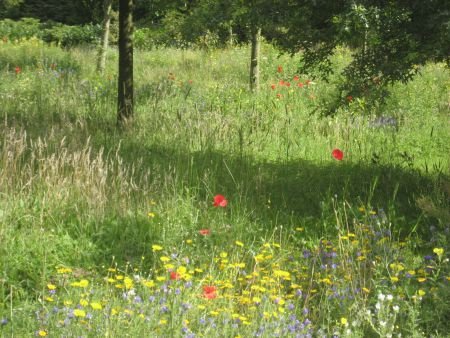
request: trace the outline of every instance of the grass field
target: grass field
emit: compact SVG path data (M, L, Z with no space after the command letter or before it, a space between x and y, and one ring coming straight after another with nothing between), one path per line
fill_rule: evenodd
M62 337L446 337L450 331L450 270L449 266L450 196L449 170L450 138L450 71L441 63L422 66L418 75L412 82L393 86L384 106L375 109L360 98L345 98L334 116L321 116L331 98L342 95L337 91L341 78L336 74L328 83L302 75L295 58L280 55L267 44L262 49L260 93L251 95L247 86L249 50L245 47L219 51L163 50L135 53L135 124L127 131L116 130L116 53L111 50L105 75L95 74L95 51L86 49L63 50L32 40L0 43L0 337L52 336ZM349 59L348 51L337 51L334 68L341 69ZM336 148L344 154L340 161L331 155Z

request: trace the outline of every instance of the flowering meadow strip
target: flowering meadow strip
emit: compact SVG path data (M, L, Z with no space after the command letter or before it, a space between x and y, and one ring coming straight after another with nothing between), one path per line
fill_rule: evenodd
M323 239L311 245L300 247L270 241L251 246L238 240L212 255L196 256L190 255L196 242L188 238L180 248L167 248L157 243L150 246L153 253L152 268L139 268L128 265L122 270L116 266L106 269L103 277L77 278L72 268L58 267L48 283L46 292L41 296L42 306L36 313L36 336L84 336L89 335L130 336L231 337L313 337L334 335L338 337L359 336L370 330L386 337L405 332L405 316L399 315L420 306L424 299L438 297L440 287L448 287L449 264L443 248L436 247L421 263L403 256L408 243L394 241L390 230L383 218L373 211L368 212L362 207L358 211L361 220L356 220L353 226L333 239ZM288 244L298 242L303 236L303 227L290 231ZM216 234L203 230L195 237L199 241L208 240Z

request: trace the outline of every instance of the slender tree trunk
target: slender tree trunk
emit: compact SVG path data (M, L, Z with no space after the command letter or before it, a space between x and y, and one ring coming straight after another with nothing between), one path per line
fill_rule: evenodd
M233 30L232 26L232 22L229 22L228 33L228 47L232 48L234 43Z
M118 89L118 125L123 126L127 124L131 121L133 114L133 43L132 39L133 29L133 21L132 16L133 0L119 0L119 66Z
M97 72L103 73L106 65L106 58L109 39L110 26L111 16L112 4L112 0L104 0L104 10L103 31L101 44L98 55L97 66Z
M259 64L260 46L260 42L261 28L257 27L252 28L251 51L250 74L250 87L251 91L256 92L259 90Z

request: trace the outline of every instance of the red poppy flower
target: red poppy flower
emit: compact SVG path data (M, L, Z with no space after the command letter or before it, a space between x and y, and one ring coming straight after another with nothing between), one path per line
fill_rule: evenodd
M21 74L21 68L18 66L16 66L15 69L15 73L17 76L20 72Z
M284 72L283 71L283 69L281 65L280 64L277 68L277 72L280 73Z
M346 98L348 102L352 102L353 101L353 97L350 95L346 97Z
M272 90L275 90L276 89L276 85L274 84L272 84L271 87Z
M308 85L312 82L310 80L306 80L305 83L307 85Z
M299 81L299 76L297 75L296 74L293 78L294 81Z
M218 207L226 207L228 203L228 202L223 195L217 194L219 195L214 196L214 201L213 206Z
M287 82L284 84L288 87L290 87L291 84L288 82Z
M277 93L276 97L279 99L283 98L282 97L282 94L281 93Z
M204 236L210 235L211 234L211 230L209 229L203 229L199 230L199 233Z
M343 159L344 155L344 154L341 150L336 148L337 149L333 149L332 154L332 155L336 160L341 161Z
M303 86L305 85L301 82L298 82L297 86L301 88L305 87Z
M209 299L213 299L217 297L217 292L216 294L217 288L214 286L208 285L204 285L206 286L203 286L203 297Z
M173 280L179 280L181 278L180 274L174 271L171 271L170 274L170 279Z
M284 80L280 80L279 83L280 86L284 86L285 85L285 81Z

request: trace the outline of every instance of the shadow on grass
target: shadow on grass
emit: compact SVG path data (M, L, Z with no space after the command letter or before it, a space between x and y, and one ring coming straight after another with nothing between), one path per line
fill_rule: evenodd
M275 226L304 227L311 237L331 236L333 231L335 219L334 208L342 208L344 200L355 209L362 205L378 210L383 208L395 230L405 235L416 229L420 230L421 212L417 207L415 201L418 196L430 194L435 186L435 179L399 166L385 166L332 160L319 164L297 158L288 162L268 162L258 161L249 156L242 157L211 150L193 152L174 144L166 146L152 144L144 140L137 140L133 132L120 134L115 130L111 121L105 118L99 121L87 120L85 130L72 129L69 138L81 138L91 136L93 148L105 147L105 153L115 152L120 143L120 154L125 163L131 163L139 159L143 160L143 169L150 171L159 193L168 194L169 190L179 194L188 191L199 207L207 205L205 201L212 201L212 195L220 193L229 199L228 213L245 215L248 225L235 230L248 231L256 236L263 236L272 231ZM123 255L129 259L141 257L149 248L149 243L161 241L165 220L151 223L148 218L131 211L120 216L112 215L91 226L99 230L92 234L91 240L101 254L100 261L109 260L111 256ZM53 119L46 124L41 118L35 125L45 125L47 134L53 122L57 129L60 122ZM26 125L32 128L34 121L27 121ZM260 230L252 229L250 225L256 224ZM29 135L42 133L42 129ZM167 185L169 181L172 186L168 189ZM162 179L166 182L156 182ZM16 121L24 120L19 117ZM144 199L149 197L139 196Z

